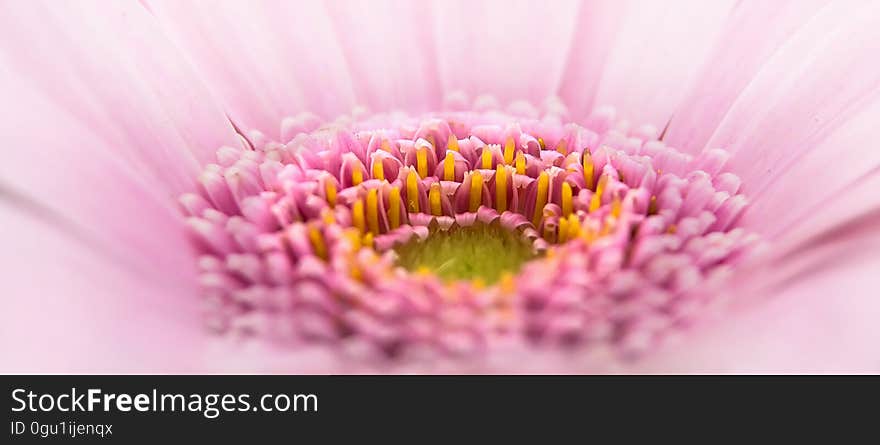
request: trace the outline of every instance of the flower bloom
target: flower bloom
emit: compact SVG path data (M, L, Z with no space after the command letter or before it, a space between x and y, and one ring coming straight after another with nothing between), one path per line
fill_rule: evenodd
M0 168L8 252L24 252L7 260L10 306L3 324L14 370L135 370L323 372L731 371L874 370L880 362L876 352L876 269L878 157L873 124L880 113L880 67L867 59L878 49L877 6L819 2L683 2L671 6L654 2L565 2L545 11L533 2L398 4L332 2L299 4L144 2L73 6L32 4L4 5L0 82L11 99L2 104L9 159Z

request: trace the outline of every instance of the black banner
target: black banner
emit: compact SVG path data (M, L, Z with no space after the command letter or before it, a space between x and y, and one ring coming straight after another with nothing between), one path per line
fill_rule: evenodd
M601 436L635 439L646 433L659 439L704 434L749 437L747 431L801 432L829 426L831 419L843 416L847 431L869 427L877 420L878 378L758 377L692 377L394 376L3 376L7 418L4 443L80 442L85 443L140 443L206 441L249 443L272 440L293 443L309 438L306 443L334 443L353 439L372 442L394 438L411 443L432 442L442 438L468 444L476 432L496 442L504 438L545 440L582 443Z

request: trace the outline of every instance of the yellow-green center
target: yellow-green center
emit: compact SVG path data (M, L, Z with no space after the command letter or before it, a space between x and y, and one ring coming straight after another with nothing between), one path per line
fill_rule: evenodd
M465 228L458 227L447 230L433 229L426 239L408 242L394 249L398 255L397 264L411 271L428 270L446 281L467 280L480 280L487 284L491 284L497 281L506 273L516 274L523 264L537 256L531 244L518 235L494 225L476 224Z

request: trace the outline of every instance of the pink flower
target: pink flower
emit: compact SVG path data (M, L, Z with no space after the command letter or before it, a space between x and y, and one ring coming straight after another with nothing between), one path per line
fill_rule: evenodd
M2 340L6 372L811 372L876 372L880 368L877 285L880 151L874 146L880 109L879 6L851 2L564 2L548 6L532 2L211 3L146 1L63 4L30 2L3 5L0 17L0 87L6 157L0 165L4 255Z

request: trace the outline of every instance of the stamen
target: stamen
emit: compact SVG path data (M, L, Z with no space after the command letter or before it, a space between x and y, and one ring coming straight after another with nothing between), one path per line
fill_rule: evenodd
M586 187L587 188L593 190L593 186L594 166L590 152L586 149L584 149L582 162L583 166L583 171Z
M619 215L620 217L622 211L622 207L621 200L619 196L615 195L612 202L611 212L611 216L615 218L619 218Z
M567 155L568 153L567 147L567 143L565 139L561 139L558 143L556 147L556 151L564 155Z
M378 234L379 232L378 209L378 201L377 190L374 188L368 191L366 202L366 212L367 222L371 233Z
M389 224L391 230L397 229L400 225L400 190L397 186L390 189L388 201L389 201L389 207L387 213Z
M449 181L455 181L455 160L452 152L447 151L446 157L444 159L444 180Z
M417 169L418 173L421 178L425 178L428 176L427 157L427 148L421 147L417 149L416 157L417 159Z
M361 184L363 181L363 172L361 168L359 161L357 165L352 168L352 182L354 186Z
M352 209L352 223L354 227L358 229L359 233L363 233L366 232L366 226L364 216L364 205L363 200L359 199L354 202Z
M495 197L496 209L499 213L504 213L507 209L507 167L501 164L496 165L495 184Z
M471 178L471 186L469 200L469 212L476 212L481 204L483 181L482 176L479 171L473 171Z
M565 217L569 216L572 212L572 194L573 194L571 186L568 182L563 182L561 192L561 204L563 216Z
M407 191L407 199L410 213L418 213L419 211L418 180L416 172L412 170L408 174L406 183Z
M455 135L454 134L450 134L448 138L447 145L447 149L452 151L459 152L460 150L458 141Z
M508 136L505 142L504 149L504 164L511 165L514 159L515 149L515 142L513 136Z
M429 191L429 202L431 214L435 216L442 216L441 197L440 195L441 191L440 184L436 182L431 184Z
M519 175L524 175L526 171L526 163L525 156L523 152L519 151L516 155L516 173Z
M541 172L538 179L535 205L532 222L536 229L540 225L543 215L543 210L547 202L549 183L549 175L545 172Z
M326 245L323 236L319 230L315 226L310 226L308 230L308 236L313 248L314 254L320 258L324 260L328 260Z
M484 146L481 154L482 168L485 169L492 169L492 153L489 145Z
M380 158L379 160L374 158L372 168L372 175L373 179L385 180L384 170L383 163Z
M576 239L580 234L580 223L579 219L577 215L572 213L568 218L568 230L567 239Z
M390 144L388 140L383 138L381 144L381 149L389 153L391 153L391 149Z
M330 180L325 180L325 196L328 203L331 207L335 207L337 199L337 190L336 186L334 182Z
M602 205L601 198L607 183L608 178L607 174L600 177L600 178L596 187L596 190L591 200L589 208L589 212L594 212Z
M563 243L567 240L569 228L569 222L568 218L560 218L558 228L557 243Z

